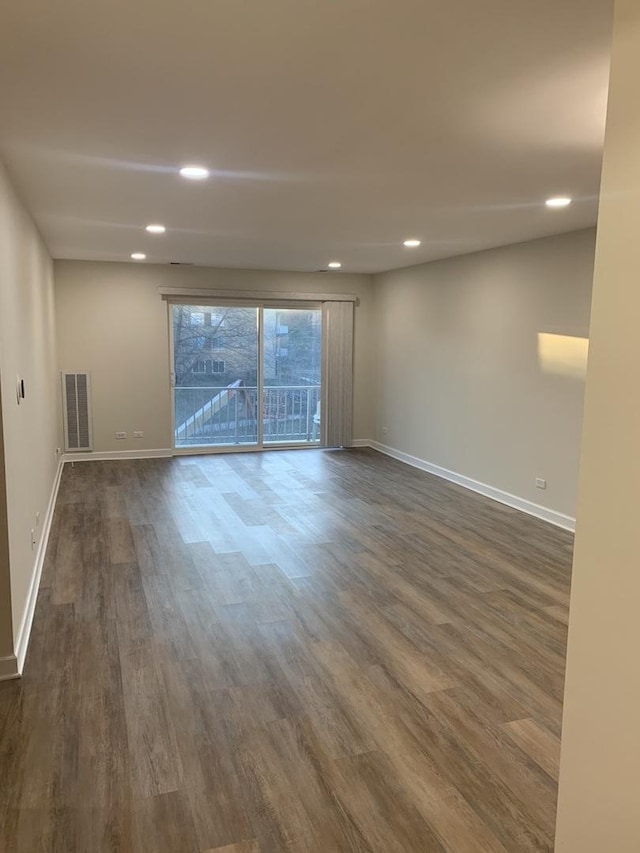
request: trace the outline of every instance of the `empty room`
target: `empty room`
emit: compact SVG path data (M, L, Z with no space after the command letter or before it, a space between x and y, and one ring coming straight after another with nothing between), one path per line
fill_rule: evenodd
M640 73L640 7L635 0L489 1L327 0L25 1L2 6L0 43L0 853L636 853L640 852L638 558L640 298L640 139L636 84Z

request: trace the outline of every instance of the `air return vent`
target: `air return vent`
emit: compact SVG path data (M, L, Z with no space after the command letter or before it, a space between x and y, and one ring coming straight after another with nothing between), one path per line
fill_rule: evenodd
M65 451L84 451L93 449L92 440L90 378L90 374L86 372L62 372L63 403L65 438Z

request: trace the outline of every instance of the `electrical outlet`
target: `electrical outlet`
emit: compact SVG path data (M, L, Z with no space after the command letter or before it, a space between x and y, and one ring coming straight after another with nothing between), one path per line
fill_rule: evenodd
M142 438L144 435L144 431L140 431L134 431L133 436L135 438Z
M382 428L382 432L384 435L388 434L388 428L387 426L383 426Z
M119 431L115 433L115 438L119 440L128 438L127 437L127 433L123 431Z
M535 484L536 488L544 490L547 486L547 482L546 479L540 478L536 478L535 480Z

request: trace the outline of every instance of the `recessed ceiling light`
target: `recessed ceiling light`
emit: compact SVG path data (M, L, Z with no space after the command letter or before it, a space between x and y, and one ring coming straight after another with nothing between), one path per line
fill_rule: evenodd
M188 165L179 169L179 174L183 177L192 180L202 180L208 178L210 173L208 169L204 167L195 165Z
M338 269L342 266L341 262L335 261L333 261L328 264L328 268L333 269Z
M146 259L146 254L138 252L136 252L131 254L131 258L137 261L141 261Z
M150 224L146 226L146 232L153 234L164 234L166 231L166 226L159 224Z
M403 245L408 248L413 248L417 247L421 245L421 241L417 239L408 239L404 241Z
M561 208L569 206L573 200L569 197L554 197L548 199L545 203L547 207L552 208Z

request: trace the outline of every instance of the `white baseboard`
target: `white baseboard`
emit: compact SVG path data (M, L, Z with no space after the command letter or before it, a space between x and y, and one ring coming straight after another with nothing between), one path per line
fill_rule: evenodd
M17 660L15 655L0 657L0 682L18 678L20 674L18 671Z
M373 447L373 441L370 439L353 439L350 446L354 448Z
M173 456L173 450L168 448L166 449L150 449L114 451L78 452L68 452L63 455L63 462L98 461L103 461L127 459L165 458Z
M439 466L372 440L367 445L384 454L424 471L454 483L491 499L538 518L571 532L575 532L575 518L547 508L517 496ZM365 446L360 444L353 446Z
M22 673L27 652L45 556L59 487L64 463L61 458L56 472L48 505L44 518L30 585L25 608L19 630L16 644L15 655L18 675Z

